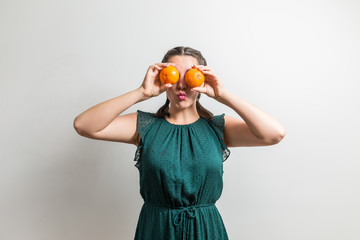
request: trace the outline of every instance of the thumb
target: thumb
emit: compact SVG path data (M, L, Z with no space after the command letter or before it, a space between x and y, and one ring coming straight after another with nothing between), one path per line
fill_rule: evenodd
M172 87L172 84L162 84L160 88L161 92L163 92L167 90L168 88Z
M201 93L206 93L206 87L202 86L198 87L191 88L191 91L195 91Z

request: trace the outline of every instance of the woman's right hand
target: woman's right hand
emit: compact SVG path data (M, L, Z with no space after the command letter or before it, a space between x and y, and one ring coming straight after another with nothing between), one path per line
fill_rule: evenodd
M145 99L148 99L159 95L173 85L170 84L163 84L160 80L159 75L162 69L171 65L175 65L171 63L156 63L156 64L149 66L148 70L147 71L143 82L140 88Z

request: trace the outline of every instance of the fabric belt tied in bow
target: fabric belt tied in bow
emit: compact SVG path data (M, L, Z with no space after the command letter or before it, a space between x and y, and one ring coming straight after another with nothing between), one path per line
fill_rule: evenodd
M176 209L180 210L180 211L176 213L172 220L173 220L173 224L177 226L183 223L184 219L188 218L192 218L192 219L196 218L196 209L204 207L214 206L215 204L216 203L202 204L195 205L184 207L180 207L166 206L161 204L145 202L148 205L150 205L165 208Z
M181 210L174 216L173 221L174 225L178 226L179 225L184 221L184 217L188 216L190 218L195 218L196 216L196 210L197 208L213 206L214 204L215 203L212 203L208 204L202 204L185 207L180 207L176 208Z

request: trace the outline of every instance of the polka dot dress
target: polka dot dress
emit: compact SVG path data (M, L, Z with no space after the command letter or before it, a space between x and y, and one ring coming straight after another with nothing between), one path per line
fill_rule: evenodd
M223 163L231 153L223 142L224 122L224 114L215 116L213 121L201 118L191 124L177 125L169 123L166 119L157 117L150 113L139 111L137 119L137 129L141 139L135 154L135 166L139 169L140 183L140 193L144 201L136 227L135 240L227 240L228 236L223 221L215 204L221 195L223 187Z

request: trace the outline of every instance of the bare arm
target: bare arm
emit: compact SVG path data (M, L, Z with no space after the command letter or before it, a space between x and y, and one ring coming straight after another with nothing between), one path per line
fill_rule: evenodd
M131 106L137 103L159 95L172 85L162 85L159 79L160 70L170 64L158 63L151 66L148 69L142 85L138 88L122 95L108 100L98 104L90 108L76 117L73 124L76 131L82 136L94 139L102 140L123 142L137 145L139 141L139 136L137 132L136 125L137 113L132 113L124 115L120 115Z
M272 145L280 142L285 135L285 128L275 119L271 116L255 106L249 103L227 90L223 85L219 77L210 67L197 65L197 67L205 74L205 83L202 87L195 88L192 90L204 93L231 108L238 114L240 118L225 116L225 123L224 138L225 144L229 147L252 146L259 146Z
M137 114L133 113L125 115L119 115L131 106L146 99L145 98L140 88L137 89L122 95L98 104L90 108L76 117L74 120L74 129L82 136L94 139L123 142L127 143L136 144L137 135L136 132L136 120Z
M249 103L230 92L226 90L222 96L218 98L218 101L228 106L238 113L241 119L229 116L225 116L225 126L224 139L225 143L228 147L247 146L261 146L272 145L280 142L285 135L285 129L278 121L268 114L250 103Z

